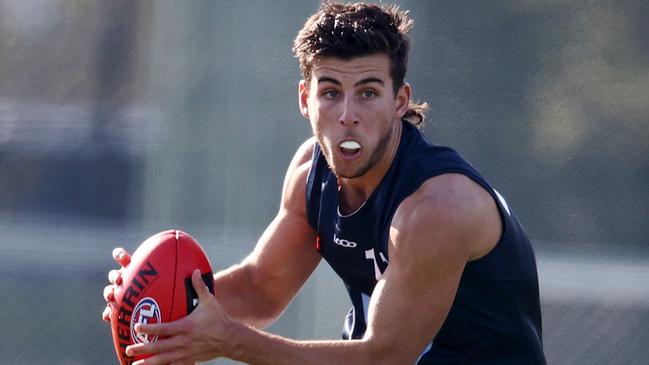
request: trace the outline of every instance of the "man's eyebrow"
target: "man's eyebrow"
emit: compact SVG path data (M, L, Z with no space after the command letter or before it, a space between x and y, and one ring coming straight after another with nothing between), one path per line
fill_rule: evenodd
M342 84L341 82L333 78L329 77L323 77L318 79L318 84L325 82L329 82L339 86L343 85Z
M378 83L384 87L385 83L382 79L374 77L369 77L364 79L360 80L354 84L355 87L366 84L375 82ZM330 77L323 77L317 80L318 84L326 82L332 83L336 85L341 86L342 84L340 81Z
M371 83L375 82L380 84L381 86L385 86L385 84L383 80L375 77L369 77L359 81L354 84L356 87L360 85Z

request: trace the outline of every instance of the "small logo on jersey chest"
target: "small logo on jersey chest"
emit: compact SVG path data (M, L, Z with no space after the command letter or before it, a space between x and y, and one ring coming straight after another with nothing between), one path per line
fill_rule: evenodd
M333 240L335 244L347 248L354 248L358 246L356 242L350 241L345 239L339 238L334 234Z

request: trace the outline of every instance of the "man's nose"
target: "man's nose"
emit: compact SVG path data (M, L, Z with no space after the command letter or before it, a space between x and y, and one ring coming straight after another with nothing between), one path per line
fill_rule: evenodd
M359 120L356 112L356 108L354 104L353 95L346 95L343 101L342 109L342 113L339 119L340 124L344 126L353 126L358 124Z

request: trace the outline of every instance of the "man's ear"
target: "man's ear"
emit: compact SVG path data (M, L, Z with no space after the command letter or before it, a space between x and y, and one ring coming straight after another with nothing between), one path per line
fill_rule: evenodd
M309 95L308 84L303 78L299 83L298 88L298 97L300 112L305 118L309 119L308 104L308 99Z
M395 112L395 119L401 119L405 114L408 110L409 105L412 91L409 83L405 83L397 90L396 100L397 102Z

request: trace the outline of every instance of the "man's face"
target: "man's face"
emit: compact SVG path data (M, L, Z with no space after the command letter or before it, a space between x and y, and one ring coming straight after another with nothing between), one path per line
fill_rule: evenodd
M350 60L328 57L318 58L313 61L311 79L308 84L303 80L300 84L300 106L303 115L309 119L314 133L321 147L329 166L338 177L347 178L354 178L362 176L379 162L392 158L385 153L389 147L397 143L400 118L406 112L410 91L408 86L401 87L395 99L392 80L390 76L390 60L385 54L379 54L354 58Z

